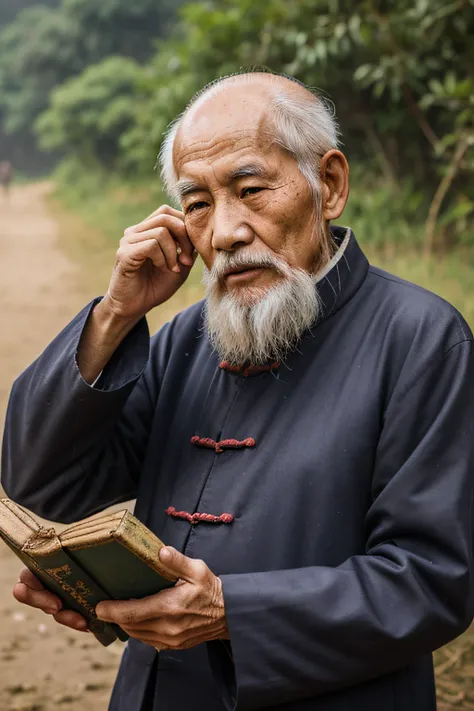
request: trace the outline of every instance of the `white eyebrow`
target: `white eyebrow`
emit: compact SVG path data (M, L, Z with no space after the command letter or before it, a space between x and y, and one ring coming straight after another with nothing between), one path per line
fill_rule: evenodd
M266 172L259 164L247 164L233 170L227 175L226 180L230 183L241 178L248 177L252 177L269 178ZM176 192L179 198L181 199L193 193L205 191L207 189L193 180L183 179L176 184Z
M203 191L205 189L197 183L191 180L183 179L178 182L175 189L180 199L190 194L197 192Z
M259 164L247 164L236 169L229 174L228 177L229 183L237 179L244 177L268 177L265 171Z

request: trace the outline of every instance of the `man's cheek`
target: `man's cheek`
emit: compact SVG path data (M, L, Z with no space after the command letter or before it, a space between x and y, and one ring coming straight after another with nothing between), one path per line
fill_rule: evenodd
M196 251L203 260L205 264L210 269L212 265L211 260L212 259L211 254L212 251L211 240L205 236L204 231L192 224L187 223L185 219L186 232L192 245Z

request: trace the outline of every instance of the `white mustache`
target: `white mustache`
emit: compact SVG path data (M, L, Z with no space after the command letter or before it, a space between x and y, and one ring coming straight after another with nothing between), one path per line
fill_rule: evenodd
M272 268L283 276L289 276L291 272L290 266L282 259L267 253L256 253L240 251L235 253L220 253L217 255L212 268L207 273L208 280L212 282L218 281L222 281L228 271L237 269L242 270L246 268Z

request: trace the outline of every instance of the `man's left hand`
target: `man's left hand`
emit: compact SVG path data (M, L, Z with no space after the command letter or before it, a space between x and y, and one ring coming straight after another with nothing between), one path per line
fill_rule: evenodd
M103 601L96 606L96 614L101 620L118 624L128 635L158 649L186 649L207 641L218 639L229 639L225 613L222 584L203 561L189 558L168 545L160 550L160 562L179 579L174 587L139 600L117 601Z

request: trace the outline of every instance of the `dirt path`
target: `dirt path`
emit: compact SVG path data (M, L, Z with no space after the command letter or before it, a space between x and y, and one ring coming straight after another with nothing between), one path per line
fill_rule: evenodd
M45 201L49 186L44 184L14 187L8 204L0 199L0 431L3 426L5 409L12 381L41 351L44 347L91 296L81 278L81 270L66 258L57 245L58 227L47 211ZM10 595L21 565L1 544L0 549L0 711L48 711L55 708L71 711L102 711L106 709L111 687L122 649L120 644L104 649L89 635L67 631L42 613L19 606Z

